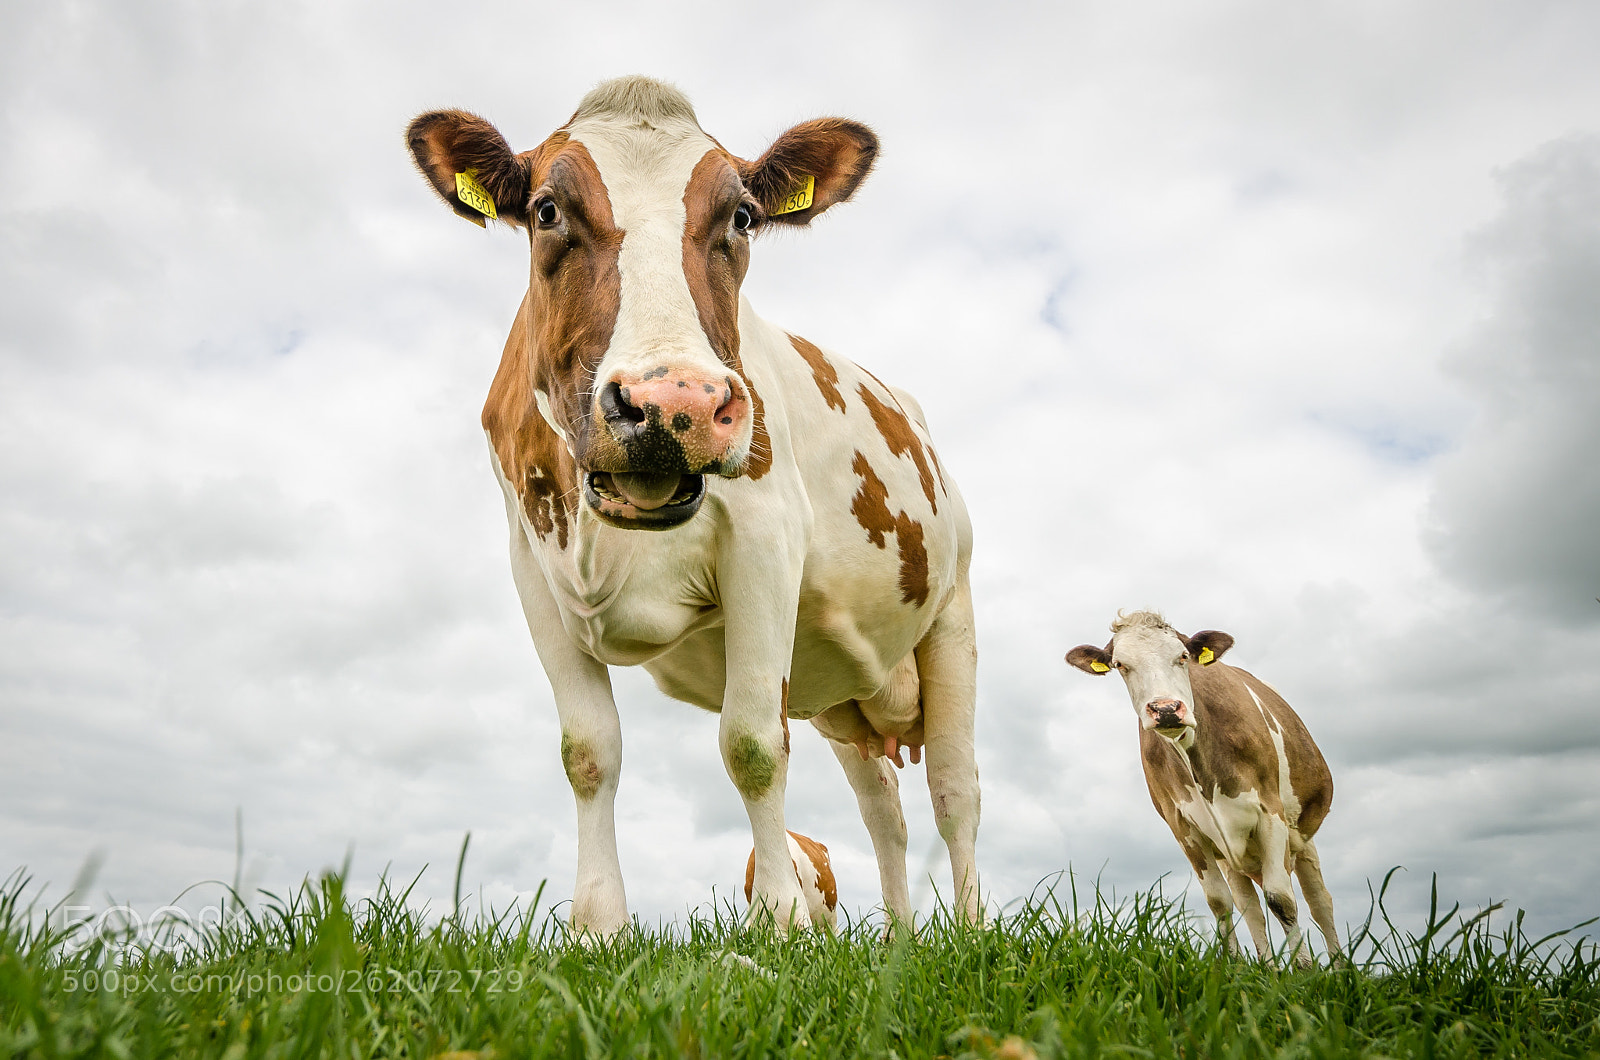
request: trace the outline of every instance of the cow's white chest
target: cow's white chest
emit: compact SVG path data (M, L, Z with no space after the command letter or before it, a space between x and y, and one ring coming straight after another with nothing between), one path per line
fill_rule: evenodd
M507 500L507 513L515 513L515 531L526 539L553 597L566 633L592 657L609 665L636 665L652 660L697 631L721 624L721 612L716 602L710 543L694 540L707 534L704 524L693 523L665 534L611 529L583 509L571 513L566 538L553 533L539 534L491 449L492 464Z
M582 514L576 520L569 548L561 550L546 537L539 549L545 572L554 593L568 634L593 657L610 665L638 665L656 658L696 631L721 624L723 615L716 599L709 549L668 547L659 535L643 531L618 531ZM694 533L689 526L670 533Z
M1245 872L1259 871L1259 855L1252 852L1255 846L1251 841L1261 818L1262 811L1259 795L1253 791L1245 791L1232 798L1214 790L1209 797L1196 785L1192 784L1186 788L1183 798L1177 803L1179 813L1192 829L1204 837L1226 861Z

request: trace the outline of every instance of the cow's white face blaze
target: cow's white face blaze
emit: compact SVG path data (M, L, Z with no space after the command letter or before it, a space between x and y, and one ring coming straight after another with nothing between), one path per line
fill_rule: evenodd
M501 219L527 229L531 252L528 366L538 410L567 446L586 505L603 521L630 529L668 529L694 516L705 494L704 475L759 477L770 459L760 400L739 361L739 289L749 263L749 239L767 223L802 224L853 193L875 158L876 139L864 126L837 118L804 123L784 134L754 163L730 155L701 130L689 102L672 88L644 79L622 79L590 92L569 122L533 151L515 155L489 123L460 111L433 112L415 120L407 136L419 166L452 209L473 216L455 191L455 174L471 168L496 202ZM778 219L767 216L805 176L815 182L814 205Z
M685 252L689 207L707 194L693 178L702 159L719 151L691 119L659 120L654 125L604 114L574 121L568 135L587 147L608 193L615 225L623 233L618 256L619 302L609 345L595 369L592 399L586 413L592 419L594 444L583 458L586 500L599 514L619 523L653 516L690 515L704 491L698 476L709 473L736 476L744 470L755 430L752 403L733 348L714 349L689 284ZM748 230L728 227L728 240L747 261ZM748 194L736 185L733 206ZM737 285L725 295L737 305Z
M1175 631L1144 626L1135 626L1118 631L1111 640L1111 666L1121 674L1142 727L1174 739L1181 739L1196 726L1193 691L1188 671L1190 655L1186 645Z

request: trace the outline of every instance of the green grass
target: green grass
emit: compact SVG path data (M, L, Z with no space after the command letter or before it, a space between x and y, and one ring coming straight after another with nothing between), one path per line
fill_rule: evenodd
M742 931L728 912L633 932L593 949L571 943L560 919L539 908L434 924L385 884L372 899L350 900L338 875L325 876L186 943L177 934L129 948L101 938L80 945L47 928L18 874L0 890L0 1056L428 1057L469 1050L486 1057L932 1057L1600 1056L1600 954L1588 940L1526 938L1520 917L1492 930L1488 917L1435 908L1414 933L1390 922L1377 895L1375 925L1357 935L1350 966L1296 972L1217 954L1191 914L1153 890L1114 904L1089 895L1079 909L1068 882L987 929L965 929L938 915L911 941L881 943L871 926L857 925L835 938L778 939L763 931Z

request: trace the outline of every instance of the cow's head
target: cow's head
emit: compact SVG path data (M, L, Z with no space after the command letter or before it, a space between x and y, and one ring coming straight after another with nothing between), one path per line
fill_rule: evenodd
M1116 669L1122 676L1142 727L1186 744L1197 724L1189 666L1213 664L1233 645L1233 638L1227 633L1208 629L1187 638L1172 628L1157 613L1142 611L1120 615L1111 625L1113 637L1104 649L1084 644L1069 651L1065 661L1088 674L1103 675Z
M748 267L750 238L773 225L803 225L853 194L874 163L878 140L865 125L841 119L810 120L786 131L754 162L735 157L702 131L687 98L669 86L642 77L605 82L586 96L570 121L534 149L516 154L489 122L460 110L421 114L407 129L412 156L441 198L459 214L482 224L486 213L527 232L531 250L529 381L541 413L563 440L580 471L585 502L605 521L627 528L666 529L688 520L700 507L707 473L737 478L771 459L761 422L761 400L740 366L739 289Z

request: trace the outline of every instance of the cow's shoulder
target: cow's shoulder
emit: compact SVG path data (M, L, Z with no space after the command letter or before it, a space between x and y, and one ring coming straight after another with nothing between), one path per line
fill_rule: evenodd
M1246 791L1276 791L1279 767L1266 716L1251 697L1241 671L1220 661L1204 667L1190 663L1189 670L1197 721L1196 745L1206 776L1201 782L1209 791L1213 783L1230 798Z
M1299 804L1299 829L1303 835L1312 836L1331 807L1333 783L1330 770L1323 755L1302 719L1274 687L1247 671L1234 667L1236 671L1273 721L1277 737L1281 741L1290 768L1295 796Z
M530 347L531 310L529 297L525 297L506 342L499 366L484 405L481 422L506 481L514 491L530 526L539 538L566 550L576 512L577 472L566 446L540 411L527 360Z
M1220 771L1223 762L1240 780L1257 775L1262 790L1276 792L1282 779L1279 747L1287 765L1291 790L1284 797L1302 835L1313 835L1332 804L1332 777L1325 760L1300 717L1273 687L1242 668L1218 662L1208 667L1191 666L1191 676L1197 702L1206 714L1201 729L1202 738L1210 728L1210 748Z

